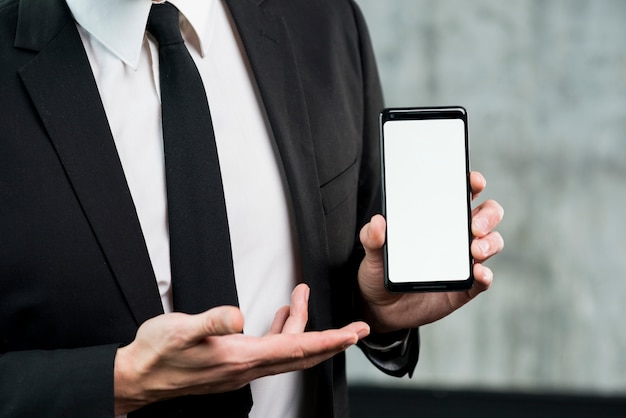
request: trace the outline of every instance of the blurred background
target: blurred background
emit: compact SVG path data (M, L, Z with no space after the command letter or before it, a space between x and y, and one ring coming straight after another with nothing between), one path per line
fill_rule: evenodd
M494 198L505 208L505 218L499 229L507 243L503 252L488 263L496 275L492 288L470 304L437 323L423 327L421 357L413 378L388 378L369 365L357 348L348 351L348 375L351 386L554 394L626 398L626 0L356 0L368 22L388 106L462 105L468 109L472 168L485 174L488 185L480 200Z

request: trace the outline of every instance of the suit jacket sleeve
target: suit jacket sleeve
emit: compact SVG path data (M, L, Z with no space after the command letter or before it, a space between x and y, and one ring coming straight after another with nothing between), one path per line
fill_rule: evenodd
M65 417L71 416L82 417L113 417L113 364L117 345L65 350L9 352L0 356L0 417Z

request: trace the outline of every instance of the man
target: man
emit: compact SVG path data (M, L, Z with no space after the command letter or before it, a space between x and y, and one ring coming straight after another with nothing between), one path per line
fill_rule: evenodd
M380 215L376 117L383 105L375 65L362 16L351 1L239 0L201 2L173 1L181 13L181 31L206 89L219 154L239 307L221 306L191 315L176 312L171 271L165 169L163 162L158 41L145 27L152 4L148 1L7 0L0 3L0 349L0 416L248 416L294 416L345 417L348 413L343 350L358 342L368 357L383 371L398 376L412 373L418 354L417 327L445 316L488 288L493 275L480 263L501 250L503 241L494 229L503 215L499 204L488 200L475 209L473 223L476 284L467 293L392 295L383 289L381 250L386 226ZM470 178L475 196L484 189L484 178L475 172Z

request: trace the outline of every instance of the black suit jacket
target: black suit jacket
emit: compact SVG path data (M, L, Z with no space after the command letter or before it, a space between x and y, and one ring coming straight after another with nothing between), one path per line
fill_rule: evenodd
M140 323L163 312L157 286L135 210L92 73L72 17L62 0L1 0L0 13L0 417L46 416L111 417L113 402L113 364L116 348L131 341ZM383 105L375 64L362 16L350 0L227 0L228 5L239 30L265 106L284 168L295 214L305 280L311 287L310 329L323 329L340 326L359 315L354 299L355 270L362 253L355 244L358 230L379 207L378 187L377 114ZM316 400L312 409L319 417L347 416L347 396L343 354L310 370L312 386L307 391ZM393 374L411 372L417 359L416 354L402 361Z

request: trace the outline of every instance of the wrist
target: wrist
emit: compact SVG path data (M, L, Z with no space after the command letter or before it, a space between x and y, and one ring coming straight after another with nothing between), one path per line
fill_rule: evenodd
M381 306L361 299L361 312L363 316L363 320L370 325L372 338L388 340L394 338L394 333L401 333L406 331L405 327L388 321L398 309L394 304Z
M142 395L140 388L138 373L136 373L130 355L130 348L128 346L118 348L115 358L114 367L114 406L115 416L125 415L150 403Z

